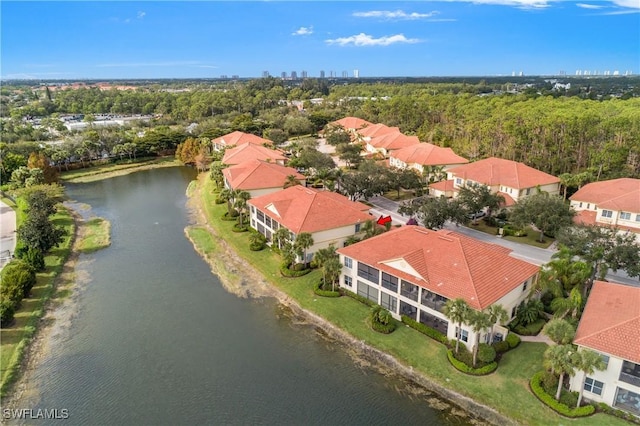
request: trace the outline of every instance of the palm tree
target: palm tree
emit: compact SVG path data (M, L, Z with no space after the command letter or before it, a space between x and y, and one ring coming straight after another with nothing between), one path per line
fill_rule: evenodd
M578 352L579 357L576 357L577 361L576 369L584 373L579 390L579 394L576 407L580 407L582 400L585 381L587 376L593 374L595 370L603 371L608 367L600 354L590 350L582 350Z
M210 179L215 183L216 189L223 185L224 180L224 176L222 172L224 165L219 161L215 161L211 164L210 171Z
M232 215L233 203L237 193L238 192L234 190L229 188L225 188L220 192L219 197L223 201L227 202L228 216L231 217Z
M283 227L279 227L273 234L273 242L277 245L278 249L282 250L284 245L288 243L289 243L290 234L289 230Z
M535 299L531 299L526 302L522 302L518 307L516 315L516 319L517 323L526 326L536 321L544 315L544 307L543 303L539 300Z
M335 256L324 263L323 268L325 274L326 274L327 278L331 283L332 287L332 291L335 291L335 284L339 277L342 270L342 265L340 261L338 256Z
M492 326L493 324L490 320L489 315L484 312L479 311L475 311L470 309L467 314L467 319L465 320L475 334L475 343L473 347L473 366L476 366L477 355L479 346L480 335L482 331Z
M555 399L559 401L565 374L573 375L575 368L575 348L569 344L564 345L558 345L550 346L545 352L543 365L547 368L551 370L554 375L559 375L559 381Z
M324 268L325 264L333 258L338 257L335 245L332 244L326 248L319 249L314 255L314 259L318 266L322 267L323 275L323 284L327 284L326 275L326 269Z
M295 175L288 175L286 178L283 188L284 189L294 186L301 185L300 181L297 179Z
M500 304L496 304L488 307L485 313L489 316L489 320L491 324L489 331L489 343L493 343L493 327L496 323L501 324L508 319L508 314L506 310Z
M297 253L302 256L303 262L306 266L307 263L306 254L307 249L313 245L314 243L312 236L312 234L306 232L302 232L296 236L294 244L294 248Z
M582 294L578 287L574 287L569 294L569 297L565 298L558 298L554 299L551 303L551 308L557 318L564 318L567 314L571 313L571 318L577 318L578 314L581 310L583 302Z
M234 202L234 208L238 211L239 215L239 226L242 227L243 225L243 215L246 209L247 205L247 201L251 198L250 194L246 191L237 191Z
M470 308L465 300L461 298L457 298L452 300L451 299L446 302L443 308L443 314L450 320L457 325L456 340L456 354L459 350L459 345L461 333L461 329L462 323L466 322Z
M565 320L561 319L552 319L544 326L542 332L558 345L564 345L568 344L572 342L575 335L575 329L570 323Z

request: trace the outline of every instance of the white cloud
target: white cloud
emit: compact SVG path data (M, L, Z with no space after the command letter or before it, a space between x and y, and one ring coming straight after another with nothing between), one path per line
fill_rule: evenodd
M601 9L606 6L590 4L578 3L577 3L576 6L580 8L596 10L597 9Z
M355 46L386 46L397 43L417 43L421 40L415 39L408 39L403 34L399 34L390 36L384 36L379 38L375 38L370 35L362 33L353 36L324 40L328 44L336 44L342 46L354 45Z
M391 11L383 11L373 10L375 11L360 12L356 12L352 15L356 17L369 18L376 18L394 20L409 20L428 19L440 13L435 11L428 13L416 13L418 12L407 13L401 10Z
M138 19L142 19L146 16L146 12L142 11L138 11L137 16Z
M610 0L616 5L622 7L629 8L640 9L640 0Z
M296 36L299 35L309 35L313 33L313 27L311 26L309 27L300 27L299 29L292 33L292 35Z
M523 9L541 9L549 7L554 3L573 3L573 0L442 0L440 1L457 2L492 5L500 5L517 7ZM640 0L600 0L600 7L607 7L608 5L631 9L640 9ZM598 7L595 5L588 5L584 3L578 3L577 6L580 7L594 9ZM632 13L627 11L626 13Z

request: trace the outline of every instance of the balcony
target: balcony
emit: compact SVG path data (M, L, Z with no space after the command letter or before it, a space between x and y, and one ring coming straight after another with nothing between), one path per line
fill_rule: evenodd
M621 372L619 378L620 381L631 384L635 386L640 387L640 365L628 361L624 361L623 363Z
M444 306L448 299L444 297L431 292L425 289L422 289L421 299L420 301L421 305L428 307L439 312L443 311Z

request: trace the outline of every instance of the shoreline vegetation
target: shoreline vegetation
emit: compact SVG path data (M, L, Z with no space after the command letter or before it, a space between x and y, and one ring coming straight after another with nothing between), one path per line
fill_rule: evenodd
M153 157L149 159L139 160L132 162L120 162L113 164L112 163L98 166L83 168L61 173L60 180L64 183L86 183L118 176L120 176L139 171L167 167L173 167L183 165L176 160L174 156L169 156L165 157Z
M529 389L530 378L541 369L542 354L548 345L541 343L522 342L518 347L504 355L497 370L490 375L478 377L464 374L458 371L448 362L445 347L408 327L400 327L392 334L382 335L371 330L366 324L369 308L349 297L331 298L318 297L313 291L313 285L320 278L318 269L300 278L283 278L279 272L280 257L268 249L256 252L249 249L249 234L240 235L232 231L233 223L220 220L225 210L224 205L215 205L216 189L206 173L198 176L197 186L190 185L187 192L195 223L185 229L185 234L199 254L207 261L226 289L241 297L273 297L300 322L310 324L321 334L344 345L356 362L374 367L384 374L397 375L429 392L452 403L440 402L455 412L457 406L465 410L469 416L494 424L526 424L539 425L562 424L568 421L582 425L627 425L626 421L601 413L580 419L570 420L559 415L541 403ZM443 409L442 405L434 404L434 408Z
M56 311L72 293L76 280L75 267L79 254L97 251L110 245L110 222L102 218L94 217L85 221L78 214L68 207L60 207L52 217L54 223L65 228L66 234L61 244L50 251L45 257L45 270L36 274L37 282L28 298L23 299L21 307L16 311L13 324L0 331L1 352L0 359L0 398L11 400L16 398L20 380L29 368L33 358L37 358L42 337L46 335L48 329L56 319ZM5 408L7 401L3 401Z

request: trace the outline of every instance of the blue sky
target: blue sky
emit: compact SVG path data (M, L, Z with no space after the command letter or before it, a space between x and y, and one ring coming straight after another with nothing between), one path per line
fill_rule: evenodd
M265 70L274 75L307 72L309 77L317 77L323 69L326 74L359 71L360 77L409 76L485 76L518 74L549 75L562 71L574 76L577 70L602 73L609 71L640 73L640 0L470 0L385 2L379 1L305 1L87 2L13 2L4 0L0 2L1 24L0 78L77 79L158 78L201 78L237 75L241 77L260 77Z

